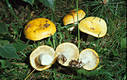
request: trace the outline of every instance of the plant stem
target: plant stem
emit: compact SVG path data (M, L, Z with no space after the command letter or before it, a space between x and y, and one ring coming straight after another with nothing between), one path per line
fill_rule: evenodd
M55 45L56 42L55 41L56 37L55 39L56 35L55 34L52 36L53 40L53 47L55 50L56 47L56 43Z
M55 42L56 43L55 41L56 37L55 33L52 37L53 41L52 40L53 46L54 49L56 46ZM52 10L52 19L54 23L55 21L55 10L56 9Z
M34 68L34 70L23 80L27 80L30 76L35 70Z
M77 23L79 27L78 16L78 0L76 0L76 4L77 14ZM80 48L80 32L78 27L78 48Z

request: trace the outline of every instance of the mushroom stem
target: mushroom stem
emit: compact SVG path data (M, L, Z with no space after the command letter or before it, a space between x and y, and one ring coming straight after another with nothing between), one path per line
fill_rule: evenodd
M67 29L69 31L73 31L75 27L76 26L73 26Z
M39 59L41 65L47 65L51 64L53 60L52 56L51 56L47 54L40 54Z

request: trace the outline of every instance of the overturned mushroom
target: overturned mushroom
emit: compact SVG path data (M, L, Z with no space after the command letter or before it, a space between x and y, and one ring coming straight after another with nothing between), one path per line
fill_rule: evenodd
M52 35L56 32L56 27L54 23L48 19L44 18L38 18L34 19L27 23L26 27L25 25L24 33L26 38L34 41L40 40L48 37Z
M76 45L72 44L74 43L65 42L67 43L63 43L59 45L58 46L56 49L56 54L58 55L58 59L57 59L60 64L64 66L71 66L71 62L73 61L77 61L77 60L79 57L79 50Z
M32 67L39 71L45 70L51 67L52 64L56 61L57 55L55 53L54 49L48 46L44 45L40 46L36 49L30 54L30 63Z
M79 26L79 30L85 33L93 36L99 38L105 36L107 32L107 25L105 21L101 18L97 17L88 17L86 18L81 21L80 20Z
M85 49L82 51L81 52L79 58L79 62L81 62L81 66L85 69L88 70L92 70L96 68L98 66L99 62L99 57L97 53L95 53L97 52L92 49L88 48L86 49Z

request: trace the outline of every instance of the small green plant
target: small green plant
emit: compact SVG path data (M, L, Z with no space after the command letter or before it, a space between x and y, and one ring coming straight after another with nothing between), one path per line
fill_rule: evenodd
M20 57L16 54L16 50L14 46L12 46L14 45L10 43L9 40L4 40L0 40L0 56L4 58L18 58ZM0 30L0 35L4 35L0 37L1 38L5 39L4 38L5 36L6 38L8 34L9 35L8 28L7 24L3 23L0 23L0 28L1 32ZM10 36L8 36L8 37L9 37Z

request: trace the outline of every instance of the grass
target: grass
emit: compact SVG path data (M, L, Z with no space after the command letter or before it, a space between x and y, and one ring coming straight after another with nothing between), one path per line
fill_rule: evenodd
M31 74L28 80L44 80L42 79L51 80L84 80L126 80L126 39L126 26L126 13L125 0L120 0L122 1L116 0L109 0L108 4L103 4L98 1L102 1L100 0L76 0L78 1L72 0L62 0L60 1L56 0L55 7L55 12L51 12L53 11L51 9L46 7L40 3L37 3L32 6L22 1L16 1L16 0L8 2L8 0L5 1L4 0L0 1L0 22L5 23L7 24L8 28L9 35L1 35L0 33L0 40L7 40L12 44L15 46L17 54L19 55L20 59L8 59L0 57L1 58L0 60L5 60L5 64L3 68L1 62L0 71L1 69L0 75L0 79L3 80L21 80L25 79L28 74L33 70L29 62L29 56L32 51L39 46L43 44L51 46L55 49L60 43L67 42L71 42L75 44L79 47L80 51L84 49L85 48L91 48L93 49L99 54L100 60L99 66L94 70L92 71L87 71L83 69L72 68L68 67L64 67L57 63L57 62L49 69L41 72L35 71ZM108 31L105 37L92 40L87 39L88 35L79 31L77 27L71 32L67 31L68 28L74 25L70 25L64 26L62 20L65 15L71 10L75 8L78 10L78 8L83 9L86 13L86 17L91 16L97 16L102 18L107 22L108 30ZM23 32L24 27L28 21L38 17L44 17L49 19L53 21L57 27L57 32L51 37L35 42L25 39ZM77 24L76 27L78 26Z

